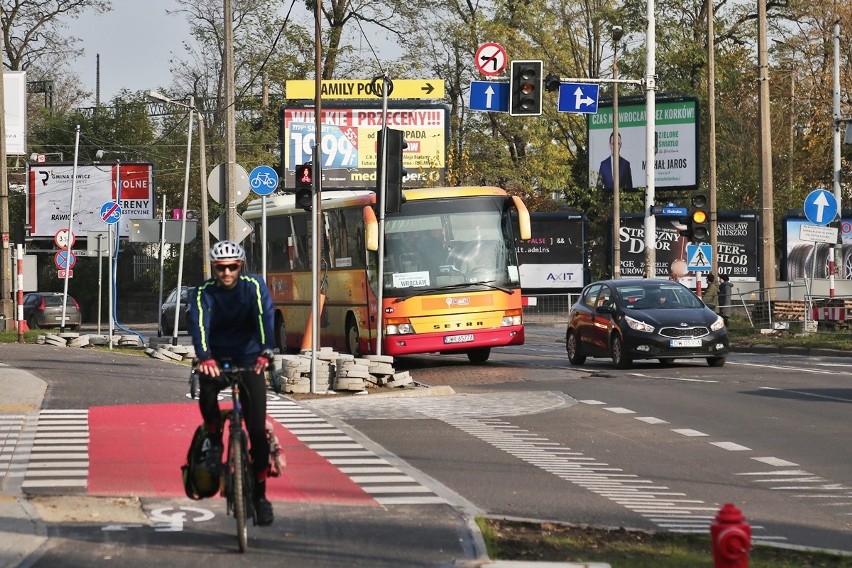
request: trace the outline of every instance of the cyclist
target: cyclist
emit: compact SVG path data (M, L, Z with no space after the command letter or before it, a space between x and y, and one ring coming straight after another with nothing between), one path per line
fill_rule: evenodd
M254 500L257 524L263 526L271 524L274 518L271 504L266 497L266 480L270 449L265 427L266 413L266 385L264 373L273 356L273 306L265 283L260 276L245 273L245 250L238 244L224 239L212 246L209 255L215 275L197 286L189 295L188 329L192 337L200 373L199 396L200 409L211 442L206 464L210 468L221 468L223 447L222 439L223 427L217 396L228 385L221 377L219 362L228 359L233 365L253 369L242 376L244 386L240 393L250 440L250 451L255 480Z

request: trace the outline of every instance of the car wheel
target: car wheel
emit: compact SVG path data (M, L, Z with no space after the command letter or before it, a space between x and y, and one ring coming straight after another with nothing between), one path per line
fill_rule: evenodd
M470 362L476 364L480 364L484 363L489 359L490 355L491 348L478 348L467 351L467 356Z
M725 357L708 357L707 362L710 367L721 367L725 365L726 359Z
M632 359L625 354L623 341L620 336L614 335L612 338L610 348L610 352L612 360L615 366L620 369L624 369L629 368L632 364Z
M579 338L575 332L570 330L567 332L566 343L566 349L569 361L573 365L582 365L586 360L586 356L582 351Z

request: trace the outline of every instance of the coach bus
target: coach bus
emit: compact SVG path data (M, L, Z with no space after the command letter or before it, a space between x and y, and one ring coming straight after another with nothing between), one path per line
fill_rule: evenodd
M322 193L321 282L320 344L353 354L377 353L377 340L382 337L381 354L395 356L437 352L466 354L472 363L486 362L493 347L524 344L524 333L519 269L514 241L515 231L522 240L530 239L530 216L522 201L495 187L404 189L405 200L398 214L387 214L384 221L384 261L382 265L382 334L378 332L379 310L379 231L373 191L326 191ZM276 342L282 354L299 351L311 316L311 234L314 215L296 206L292 195L274 195L266 201L266 241L262 242L262 200L252 202L243 216L253 227L247 246L249 269L260 274L263 249L265 245L267 282L275 307Z

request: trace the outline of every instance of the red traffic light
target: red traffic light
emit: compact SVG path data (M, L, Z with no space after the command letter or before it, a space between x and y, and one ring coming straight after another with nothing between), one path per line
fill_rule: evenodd
M312 185L313 182L312 167L310 164L304 164L296 167L295 171L295 175L296 181L297 186L305 186Z

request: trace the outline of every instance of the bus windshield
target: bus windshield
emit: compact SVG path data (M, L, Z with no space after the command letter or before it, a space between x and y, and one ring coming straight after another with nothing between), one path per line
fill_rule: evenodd
M425 289L438 289L449 286L487 284L501 286L519 284L519 277L509 216L504 207L505 200L486 197L464 199L412 201L404 203L401 214L388 216L385 220L385 242L384 287L388 294L393 295L421 292Z

